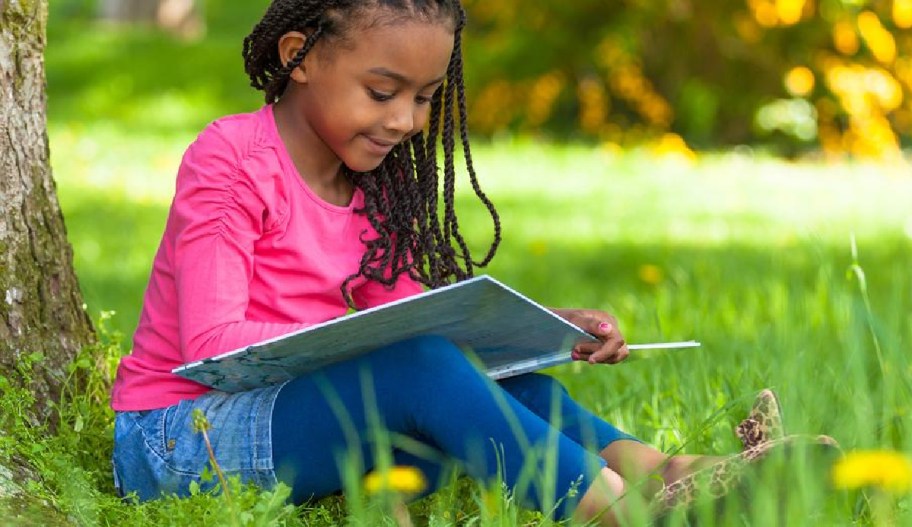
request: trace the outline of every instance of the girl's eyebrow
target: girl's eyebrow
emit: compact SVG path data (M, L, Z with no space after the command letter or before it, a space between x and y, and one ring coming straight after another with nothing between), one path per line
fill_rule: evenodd
M407 84L408 85L413 84L411 80L399 73L383 67L375 67L368 70L371 73L387 77L403 84ZM441 76L427 83L425 86L429 86L441 83L445 80L445 76Z

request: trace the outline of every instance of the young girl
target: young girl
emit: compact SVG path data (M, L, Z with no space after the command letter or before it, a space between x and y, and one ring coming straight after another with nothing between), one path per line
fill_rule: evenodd
M361 459L365 473L377 465L372 426L377 421L393 438L392 463L417 467L435 484L448 465L484 482L501 476L522 504L562 517L575 516L613 524L628 514L627 482L647 482L643 489L651 495L714 460L689 456L668 456L647 446L580 407L552 378L534 373L494 383L473 367L456 346L440 338L426 337L402 342L279 385L237 394L217 392L170 373L175 367L323 322L355 309L379 305L471 276L474 268L489 263L501 238L497 213L474 179L467 134L460 43L464 14L457 0L274 0L244 44L245 67L254 87L264 91L267 105L253 113L222 118L205 129L185 153L177 178L176 193L153 267L131 355L122 358L111 401L116 413L114 468L117 489L145 501L166 494L186 495L209 461L203 438L191 430L192 411L202 409L212 426L209 437L222 470L268 489L280 482L290 485L296 503L341 491L343 458ZM474 190L494 218L495 238L485 257L476 260L462 238L454 209L454 151L459 136ZM599 343L577 345L572 358L591 363L618 363L629 353L613 316L594 310L557 310L558 314L601 339ZM442 205L438 201L438 139L443 145ZM543 476L548 455L555 461L548 477Z

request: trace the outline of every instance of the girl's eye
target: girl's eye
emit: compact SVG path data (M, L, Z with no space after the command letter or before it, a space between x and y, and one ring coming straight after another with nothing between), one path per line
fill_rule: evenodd
M432 100L432 97L421 96L419 95L415 100L419 105L423 105L430 104Z
M368 88L368 92L370 97L374 100L379 102L383 102L391 100L394 95L381 92Z

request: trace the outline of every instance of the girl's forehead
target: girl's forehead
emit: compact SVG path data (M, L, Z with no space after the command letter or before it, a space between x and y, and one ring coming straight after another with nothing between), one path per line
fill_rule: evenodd
M418 8L413 5L408 6L409 2L405 2L402 6L383 5L383 1L357 7L348 13L348 20L359 22L368 26L373 25L392 24L405 21L414 21L430 23L438 23L455 29L456 15L451 6L447 8L448 2L428 2L424 9ZM410 2L413 4L421 2Z
M347 63L351 67L371 70L384 69L417 79L428 77L435 78L445 73L451 56L454 43L454 32L446 24L412 19L402 19L394 22L368 26L350 35L345 46L333 52L330 60Z
M420 24L437 25L447 28L453 34L456 29L456 21L455 14L442 6L443 1L425 10L418 10L414 8L398 8L390 6L384 6L379 2L371 5L354 8L345 13L336 13L329 17L335 19L334 24L346 40L357 39L361 32L384 26L400 26L406 24Z

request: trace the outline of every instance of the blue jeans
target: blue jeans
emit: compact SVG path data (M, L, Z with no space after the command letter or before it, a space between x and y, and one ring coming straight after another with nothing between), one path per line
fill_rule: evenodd
M278 480L290 485L295 503L340 492L345 469L366 473L378 464L378 455L390 454L392 464L416 466L424 473L434 490L452 467L485 482L501 476L522 505L565 518L574 505L564 498L573 487L583 494L605 463L596 453L617 439L634 439L577 405L558 382L547 376L534 373L494 382L478 371L458 348L441 337L421 337L379 349L353 360L337 363L279 386L237 394L209 393L198 399L136 417L137 412L119 414L115 452L115 468L125 492L137 491L141 499L149 499L163 492L185 495L190 480L196 480L208 460L189 426L189 408L202 406L213 426L210 435L218 462L226 472L269 488ZM133 476L134 457L152 458L143 462L146 479ZM142 433L124 434L130 425L133 420ZM144 424L154 414L153 425ZM194 451L189 454L175 454L181 450ZM141 435L141 441L126 438Z
M187 400L163 409L134 412L117 412L115 422L113 462L115 486L121 494L134 493L143 501L170 494L188 496L190 481L199 482L202 490L209 490L217 481L201 481L200 475L209 463L208 451L202 434L193 432L192 415L194 409L202 410L212 426L208 434L219 465L225 472L268 489L274 486L276 482L270 437L270 424L275 397L282 386L271 387L233 394L211 391L193 400Z

